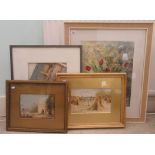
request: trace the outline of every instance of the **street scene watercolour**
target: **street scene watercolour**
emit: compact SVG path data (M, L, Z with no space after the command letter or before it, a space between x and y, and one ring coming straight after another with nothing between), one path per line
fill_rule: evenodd
M31 80L48 80L55 81L56 79L56 73L63 73L67 72L67 64L65 63L29 63L28 66L28 79Z
M52 118L54 117L55 109L55 104L54 95L43 95L25 94L21 94L20 99L20 114L21 118L42 118L47 119Z
M71 104L71 113L111 113L111 104L112 100L111 93L111 89L95 88L93 89L71 89L70 106Z
M83 72L91 73L96 72L126 72L127 74L127 92L126 105L129 106L130 106L131 89L132 79L133 62L134 50L134 42L126 41L83 41L82 44L83 51L82 62L82 68Z

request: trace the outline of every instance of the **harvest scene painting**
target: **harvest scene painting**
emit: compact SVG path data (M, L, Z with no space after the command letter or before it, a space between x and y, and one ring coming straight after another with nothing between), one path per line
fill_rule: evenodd
M55 81L56 79L56 73L63 73L67 72L67 64L65 63L29 63L28 66L28 75L29 80L48 80Z
M132 77L133 64L134 48L134 42L122 41L85 41L83 42L82 43L83 47L83 51L82 64L83 64L82 68L83 72L89 72L87 73L96 72L126 72L127 74L127 97L126 102L127 106L130 106L131 89Z
M26 94L22 94L20 97L20 114L21 118L53 118L54 116L54 110L55 104L54 95L40 95Z
M93 88L95 89L71 89L71 95L70 99L71 109L71 113L110 113L111 111L111 104L112 100L111 95L111 89L95 88L97 89Z

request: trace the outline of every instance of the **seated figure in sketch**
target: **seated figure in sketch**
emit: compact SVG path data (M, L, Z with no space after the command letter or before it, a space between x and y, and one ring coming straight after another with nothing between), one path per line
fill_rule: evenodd
M46 64L42 63L39 63L38 65L37 63L34 69L30 78L30 80L50 80L54 81L56 78L56 73L63 72L67 72L67 65L64 63L50 63L52 64L48 63Z

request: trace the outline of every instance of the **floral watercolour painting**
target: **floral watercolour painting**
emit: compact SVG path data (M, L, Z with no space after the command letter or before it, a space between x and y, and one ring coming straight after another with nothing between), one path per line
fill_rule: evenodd
M110 113L111 111L111 89L93 88L95 89L71 89L71 95L70 99L71 109L71 113Z
M54 109L55 105L54 100L54 95L42 95L38 94L40 95L28 94L21 94L20 97L20 114L21 118L43 118L47 119L55 117L54 116Z
M67 63L29 63L28 66L28 75L29 80L48 80L55 81L56 77L56 73L66 73L67 71Z
M83 51L82 64L83 64L82 68L83 72L93 73L94 72L126 72L127 74L127 92L126 105L129 106L130 106L131 89L132 77L133 62L134 52L134 42L124 41L83 41L82 43L83 47Z

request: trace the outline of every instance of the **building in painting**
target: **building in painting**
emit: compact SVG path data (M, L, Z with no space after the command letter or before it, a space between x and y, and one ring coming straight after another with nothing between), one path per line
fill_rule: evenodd
M38 104L38 113L41 114L47 113L47 107L45 102L41 102L39 103Z

